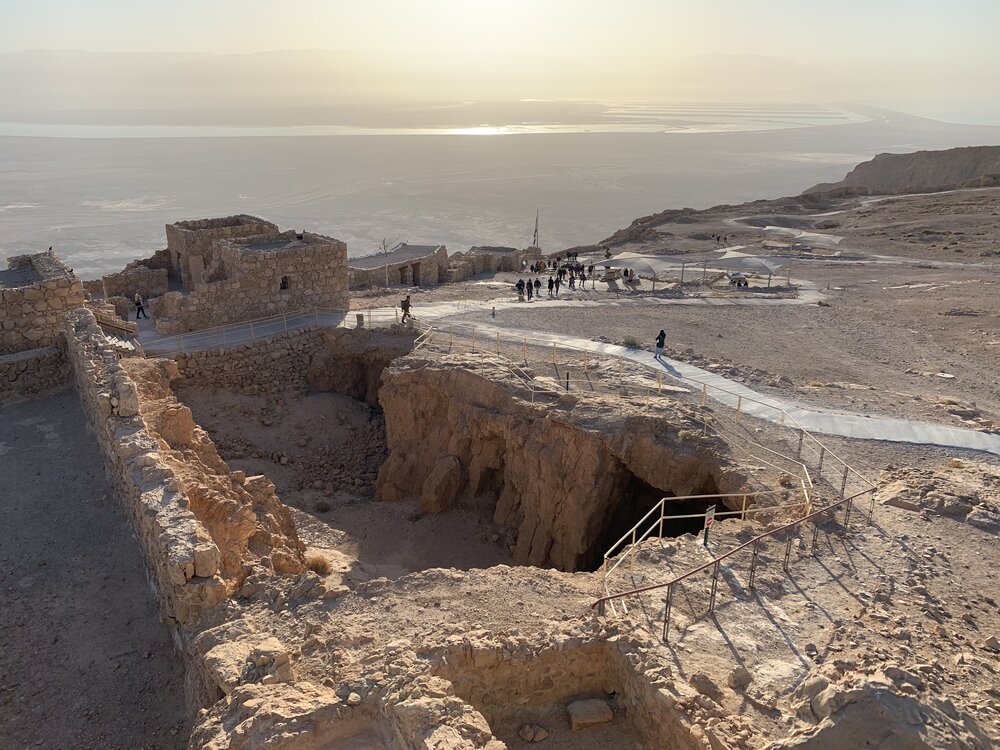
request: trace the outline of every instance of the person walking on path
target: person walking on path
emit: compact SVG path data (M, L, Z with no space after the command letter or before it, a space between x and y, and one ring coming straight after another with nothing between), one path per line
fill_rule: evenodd
M401 302L402 315L401 322L405 323L409 317L412 321L411 308L411 304L410 295L406 295L406 296Z
M548 294L549 298L553 298L554 280L550 274L548 281Z
M526 282L527 301L531 302L533 295L533 286L529 278Z
M540 280L536 277L533 284L534 288L535 297L540 299L540 294L541 284Z
M555 282L555 297L558 298L559 294L560 287L562 282L561 277L557 275Z
M144 309L144 302L142 297L137 291L134 297L134 302L136 309L136 319L137 321L140 317L149 318Z
M662 357L666 334L662 328L656 338L655 351L654 358L658 360Z

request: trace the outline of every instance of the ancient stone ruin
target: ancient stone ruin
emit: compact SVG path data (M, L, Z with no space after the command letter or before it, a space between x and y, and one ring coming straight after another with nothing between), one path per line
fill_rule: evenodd
M400 750L498 750L529 747L733 749L780 748L860 747L874 735L907 737L906 747L988 747L989 738L969 714L901 684L921 678L888 667L874 678L839 660L759 664L753 673L733 660L734 644L784 644L795 624L754 600L743 568L730 567L711 585L737 614L717 629L708 615L706 586L692 586L672 604L642 587L705 564L712 554L695 538L709 506L738 516L718 525L719 545L737 546L837 497L837 486L822 474L797 476L778 437L746 425L710 428L710 409L681 387L638 403L633 393L536 391L530 363L514 369L500 357L430 346L422 328L392 323L372 328L308 322L286 331L154 357L120 345L121 325L107 299L84 300L83 285L51 254L13 258L3 280L1 383L17 397L72 384L100 453L115 502L128 518L145 560L147 578L184 669L191 750L369 748ZM159 294L155 307L157 331L171 333L310 307L347 307L348 262L344 243L242 216L168 226L168 251L102 281L103 293L126 294L145 280L162 293L165 276L182 289ZM618 581L639 591L620 610L597 606L627 546ZM760 555L758 586L774 592L784 585L774 552ZM670 625L661 620L672 605L674 620L703 651L666 648ZM635 533L659 502L672 519L654 532ZM787 536L785 556L805 554L806 532ZM747 523L746 508L762 512Z

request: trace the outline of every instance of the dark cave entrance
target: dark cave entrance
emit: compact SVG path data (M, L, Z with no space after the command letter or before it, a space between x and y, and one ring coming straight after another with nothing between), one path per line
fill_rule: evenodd
M676 493L656 488L630 472L613 509L610 519L601 530L581 569L593 571L602 567L604 553L624 535L628 532L663 498L676 498ZM718 505L718 499L707 498L667 502L665 512L667 516L702 514L713 504ZM692 518L671 520L664 522L663 537L676 537L686 534L696 534L704 528L703 518ZM720 492L713 478L709 477L688 495L712 495ZM660 519L657 512L644 523L640 533L645 531ZM660 537L657 528L649 537ZM628 544L624 544L614 554L619 554Z

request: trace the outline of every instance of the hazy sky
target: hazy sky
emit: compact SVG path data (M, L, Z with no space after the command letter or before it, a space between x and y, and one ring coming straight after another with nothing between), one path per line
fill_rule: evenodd
M314 48L372 51L401 46L432 59L438 50L487 52L513 55L529 53L575 58L603 57L612 65L616 60L722 52L748 52L822 63L839 60L956 61L1000 62L996 33L1000 25L1000 0L838 0L824 4L797 0L168 0L0 0L0 53L26 49L78 49L98 51L171 51L222 53Z

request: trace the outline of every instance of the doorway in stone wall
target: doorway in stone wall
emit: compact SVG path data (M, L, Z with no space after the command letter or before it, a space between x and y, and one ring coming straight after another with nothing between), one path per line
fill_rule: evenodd
M415 263L412 267L412 282L413 286L420 286L420 265Z

